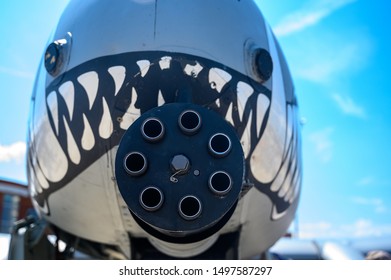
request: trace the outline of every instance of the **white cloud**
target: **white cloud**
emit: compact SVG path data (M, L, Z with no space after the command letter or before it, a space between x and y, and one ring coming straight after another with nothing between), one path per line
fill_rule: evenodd
M22 142L17 142L7 146L3 145L0 145L0 162L8 162L13 161L20 162L25 158L26 150L26 143Z
M336 81L340 80L351 74L363 68L366 64L372 52L373 46L372 40L365 34L355 35L355 33L349 41L337 34L326 33L317 38L310 38L305 40L305 44L301 42L292 49L287 49L287 53L291 63L293 71L293 75L299 78L322 84L327 86L331 84L335 85Z
M352 237L375 237L386 236L391 234L391 224L382 224L378 225L374 224L371 220L365 219L358 219L354 224L346 225L341 226L340 228L341 232L346 234L351 234Z
M324 1L319 1L314 5L307 5L302 9L295 12L287 16L278 24L273 28L276 35L280 37L284 36L303 30L308 27L312 26L316 24L331 14L335 11L347 5L356 1L357 0L322 0Z
M332 99L333 97L333 99L344 114L364 119L366 118L366 114L364 108L358 105L349 97L344 97L338 94L333 94Z
M361 178L357 183L358 186L368 186L372 185L377 181L371 176L368 176Z
M351 75L365 68L370 60L376 45L373 35L366 29L358 26L342 26L342 32L337 32L333 29L327 26L321 29L314 29L314 32L308 36L292 36L284 42L285 44L284 52L289 63L294 79L301 79L321 84L327 87L339 88L344 87L345 89ZM350 0L318 2L316 6L308 4L304 10L316 10L311 16L298 14L297 18L311 22L315 18L319 18L318 14L325 13L318 10L334 10L354 1ZM287 26L295 26L295 23L287 23ZM280 28L277 28L277 32L281 33Z
M374 224L371 220L365 219L359 219L350 224L334 225L329 222L323 221L316 223L305 223L300 225L299 232L299 238L318 239L332 239L353 238L370 237L374 237L389 236L391 233L391 224Z
M380 187L378 186L386 187L390 187L391 185L391 181L389 178L387 179L376 178L372 176L366 176L361 178L356 182L357 187L358 186L363 187L371 186L375 186Z
M379 198L374 198L356 197L352 197L352 201L356 204L373 208L373 210L377 213L386 213L388 210L383 200Z
M35 74L30 72L18 70L13 69L0 66L0 73L6 74L12 76L20 78L33 79L35 75Z
M331 140L331 134L333 133L334 129L330 127L314 132L309 135L309 139L311 143L313 143L315 150L316 155L318 156L321 161L325 163L329 162L332 158L332 154L333 144Z

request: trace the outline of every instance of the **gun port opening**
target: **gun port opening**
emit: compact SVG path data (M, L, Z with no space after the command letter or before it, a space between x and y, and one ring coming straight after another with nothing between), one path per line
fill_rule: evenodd
M211 152L213 156L218 157L223 157L227 155L230 152L231 148L231 142L230 138L226 135L222 133L217 133L210 138L209 143L209 151Z
M201 125L201 119L200 115L197 112L190 110L186 111L184 111L180 116L178 122L181 129L184 133L189 135L194 134L200 129Z
M199 199L193 196L187 196L183 198L182 199L179 204L179 212L182 218L186 220L193 220L199 217L201 213L201 203Z
M226 194L231 190L232 186L232 181L230 176L227 172L219 171L214 173L210 176L209 182L209 186L211 190L214 194L222 196Z
M150 118L146 120L145 120L141 127L142 136L149 142L156 142L162 139L164 135L164 128L163 123L158 119L154 118Z
M147 161L144 155L138 152L131 152L125 157L124 162L124 167L127 173L132 176L139 176L145 173L145 172L147 168Z
M154 187L148 187L144 190L143 190L140 196L140 203L143 208L148 211L154 211L159 210L163 203L163 195L161 191L158 188Z

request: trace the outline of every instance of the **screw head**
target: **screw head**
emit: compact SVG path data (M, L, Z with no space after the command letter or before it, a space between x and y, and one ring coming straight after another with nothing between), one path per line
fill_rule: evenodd
M172 171L176 173L182 174L186 173L189 169L190 168L190 164L189 160L186 156L179 154L181 155L175 155L171 161L171 163L170 163Z

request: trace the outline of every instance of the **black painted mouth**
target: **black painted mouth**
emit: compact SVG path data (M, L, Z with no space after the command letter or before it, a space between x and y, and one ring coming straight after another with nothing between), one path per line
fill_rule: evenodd
M68 161L68 167L64 177L54 182L47 179L49 187L33 197L42 208L50 195L67 185L70 181L118 144L128 127L142 114L153 108L169 103L180 102L193 103L215 111L224 117L233 125L239 140L245 132L247 124L251 121L251 136L246 163L248 167L252 153L263 134L268 119L269 107L261 124L256 124L257 98L261 94L271 101L272 96L271 91L261 84L240 73L221 64L204 58L178 53L153 51L149 52L133 52L97 58L86 62L68 71L53 81L46 89L47 108L50 125L60 146ZM258 189L268 195L277 206L278 212L284 212L290 205L290 201L286 202L270 191L270 187L256 181L247 167L246 178L250 178ZM238 109L238 86L240 82L253 89L253 93L249 95L242 111ZM30 160L35 157L34 142L29 152L30 164L33 173L35 167L40 162L34 163Z

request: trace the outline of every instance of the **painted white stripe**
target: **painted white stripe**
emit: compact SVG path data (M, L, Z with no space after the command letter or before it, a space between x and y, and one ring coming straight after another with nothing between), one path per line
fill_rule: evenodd
M220 99L216 99L215 103L218 108L222 107L221 106L221 104Z
M199 73L203 70L203 67L197 62L196 61L196 65L192 65L188 64L185 66L184 71L187 75L193 77L193 78L197 78Z
M126 68L123 66L113 66L108 69L108 71L112 77L114 81L115 85L115 96L117 95L124 82L126 75Z
M165 101L161 91L160 89L158 95L158 101L157 99L158 103L158 106L161 106L165 104Z
M161 69L162 70L169 69L170 67L171 62L172 58L173 57L168 56L164 56L164 58L163 56L159 62L159 65Z
M233 107L232 103L231 103L228 109L225 117L226 121L227 121L233 125L231 126L234 126L234 122L232 116L232 107Z
M75 95L73 82L69 81L64 83L59 87L59 91L66 103L70 117L71 122L72 121L74 109L74 105Z
M84 129L81 141L82 148L87 151L91 150L93 148L95 144L95 140L93 132L89 122L88 121L88 120L84 113L83 116Z
M126 113L123 115L121 124L120 125L121 129L126 130L130 127L130 126L140 115L140 110L134 107L138 97L138 95L136 91L135 88L132 88L132 94L131 99L132 101L128 108Z
M291 187L292 189L292 185L291 185L293 173L292 170L295 169L291 167L290 171L288 172L285 180L281 188L278 193L278 196L281 198L283 198L288 192Z
M39 194L43 192L42 188L40 184L37 180L35 173L31 170L30 169L29 179L30 179L28 192L33 198L37 193ZM0 191L2 191L1 188Z
M272 214L272 218L273 220L277 220L283 217L287 212L287 210L283 211L282 213L278 213L276 206L273 206Z
M33 203L35 209L40 209L42 213L43 212L45 214L49 214L49 212L46 200L44 200L44 206L42 207L37 203L35 199L32 199L32 203Z
M34 129L34 140L35 144L37 161L39 162L44 177L51 182L59 182L65 175L68 169L68 160L65 153L60 145L54 132L50 125L45 102L43 95L39 95L42 97L37 97L36 102L35 118L39 120L38 125Z
M47 104L52 118L54 123L56 134L58 137L59 131L59 124L58 107L58 103L57 94L55 91L51 91L53 92L50 92L47 98Z
M284 155L286 134L286 104L283 80L278 54L273 36L270 28L268 25L266 29L268 37L269 48L274 67L272 81L272 94L269 117L266 126L265 131L255 149L250 164L251 170L257 180L264 183L270 183L276 176L281 164Z
M300 189L301 181L302 179L300 175L297 182L297 183L294 189L294 193L293 197L289 200L291 204L292 203L293 203L294 200L298 197Z
M137 61L137 65L139 66L141 73L141 77L144 77L148 72L151 64L149 60L139 60L141 61Z
M212 89L214 89L218 92L220 93L223 88L232 78L232 77L230 74L223 70L218 68L211 68L209 72L209 83Z
M108 139L111 135L113 131L113 124L111 116L108 105L105 98L103 96L102 100L103 106L103 111L102 118L100 122L99 129L99 135L104 139Z
M88 97L89 103L89 109L91 110L92 107L97 96L98 89L99 85L99 80L98 75L95 71L91 71L81 75L77 78L78 82L82 85L86 92Z
M289 165L289 161L287 158L279 171L271 186L271 191L275 192L279 191L282 187L282 185L286 176L287 176L287 169Z
M77 165L78 164L79 164L81 159L81 155L73 135L70 129L66 119L64 115L63 118L63 119L66 132L67 136L67 148L68 154L72 162Z
M284 198L285 201L291 203L292 203L291 199L292 200L295 193L295 189L299 187L297 184L299 179L299 173L300 175L299 169L295 174L293 181L293 182L292 186Z
M270 104L270 100L263 94L259 94L257 100L257 114L256 118L257 132L257 137L260 137L260 132L268 107L269 109Z
M287 106L287 131L285 143L285 147L284 154L286 154L290 141L292 137L293 127L294 126L293 121L293 111L292 106Z
M238 105L239 117L241 121L243 120L243 116L245 107L249 98L253 93L254 91L252 87L246 83L240 81L237 85L237 91Z
M249 118L245 129L241 138L241 142L244 154L244 157L247 158L249 154L251 146L251 134L252 116L253 111L250 111Z
M48 189L49 188L49 184L45 177L44 176L40 167L38 164L34 164L34 167L36 179L37 179L40 186L41 187L44 189Z

